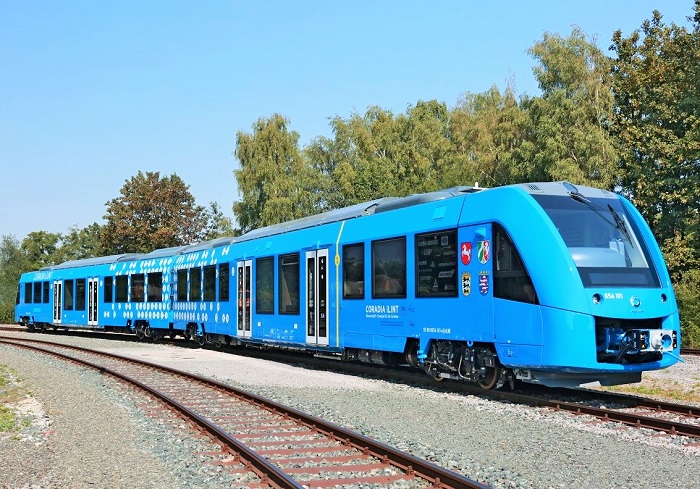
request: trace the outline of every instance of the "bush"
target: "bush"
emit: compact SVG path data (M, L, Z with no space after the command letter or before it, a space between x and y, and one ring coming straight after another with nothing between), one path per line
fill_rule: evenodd
M14 317L14 303L0 303L0 324L15 324Z
M684 273L680 281L676 283L674 287L679 308L681 324L682 347L689 348L700 348L700 269L693 269Z

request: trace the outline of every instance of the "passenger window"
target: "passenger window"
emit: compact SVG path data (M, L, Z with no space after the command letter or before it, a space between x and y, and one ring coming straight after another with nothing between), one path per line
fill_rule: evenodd
M274 313L274 274L273 257L256 259L256 312L270 314Z
M32 283L25 283L24 286L24 303L28 303L26 304L32 303Z
M203 287L204 291L204 301L216 301L216 265L211 266L204 266L204 283Z
M230 268L228 263L219 264L219 301L229 301L230 287Z
M494 225L495 256L494 273L494 297L534 304L539 303L531 278L524 266L516 247L506 232L502 227Z
M417 281L416 282L416 297L457 297L457 249L456 230L443 231L417 235L415 239Z
M104 302L107 303L112 303L113 297L113 278L111 277L105 277L104 280Z
M156 272L154 273L149 273L147 276L148 281L147 286L147 298L148 302L162 302L162 272Z
M35 303L41 303L42 286L42 282L35 282L33 285L33 296L32 301Z
M143 302L145 298L144 294L145 278L145 274L132 274L131 277L131 302Z
M45 303L49 303L49 293L50 289L48 280L42 283L43 285L43 298L42 302Z
M300 314L300 281L299 252L294 254L284 255L279 257L279 314Z
M189 273L190 277L189 292L189 301L200 301L202 297L201 291L202 287L202 273L201 268L190 268Z
M121 275L116 277L116 303L126 303L128 300L128 275Z
M64 310L74 310L74 280L66 280L64 283Z
M372 298L393 297L406 297L406 246L405 237L372 242L372 261L373 285Z
M343 246L343 297L347 299L362 299L365 297L364 272L364 243Z
M188 290L187 269L181 269L177 271L177 301L187 301L188 295Z
M84 311L86 303L86 279L77 279L76 282L76 297L75 295L76 310Z

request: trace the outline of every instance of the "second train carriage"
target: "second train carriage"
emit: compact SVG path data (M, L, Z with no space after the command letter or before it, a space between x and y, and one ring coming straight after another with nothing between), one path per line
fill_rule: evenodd
M671 283L659 249L647 225L629 202L614 193L560 182L524 184L488 189L462 187L401 198L385 198L250 232L238 238L223 238L196 245L157 250L149 254L113 256L74 261L22 275L15 320L30 327L126 329L142 336L182 335L203 343L253 343L314 350L352 360L388 364L412 364L439 378L463 379L491 388L513 378L550 385L575 385L596 381L606 385L638 381L643 371L668 367L677 361L680 348L680 322Z

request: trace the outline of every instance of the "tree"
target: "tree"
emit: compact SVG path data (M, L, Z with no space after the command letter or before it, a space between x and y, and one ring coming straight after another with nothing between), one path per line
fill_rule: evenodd
M527 115L520 107L511 88L507 89L503 94L494 86L488 91L478 94L466 93L455 109L451 119L450 131L457 167L452 169L454 174L452 178L455 183L470 183L481 182L486 186L496 186L522 181L522 168L518 160L519 151L527 137L529 126Z
M101 225L94 223L82 229L76 227L72 227L67 235L60 235L60 244L55 251L54 255L56 263L99 256L102 248L101 237Z
M100 232L104 254L115 254L131 252L149 252L155 249L190 244L201 240L206 223L204 208L195 204L195 200L189 191L189 187L175 174L168 177L161 177L159 172L143 172L139 171L137 175L126 181L121 190L121 196L107 202L106 223Z
M680 318L682 326L682 346L689 348L700 348L700 302L698 299L700 296L700 269L695 269L684 273L682 278L675 285L675 292L680 311Z
M610 60L586 36L580 29L574 28L568 38L546 33L528 52L540 63L533 70L543 93L542 97L526 99L523 104L531 120L528 144L524 146L520 160L524 161L526 180L563 180L612 190L619 179L617 173L618 157L609 129L613 111L612 81L610 75Z
M700 2L696 0L692 31L674 24L665 25L659 12L654 10L651 20L645 20L640 28L625 39L619 30L614 34L612 49L617 55L613 69L615 98L617 109L615 116L615 133L622 149L621 160L624 173L622 184L624 190L650 224L669 262L672 275L678 280L685 270L700 267Z
M61 235L57 233L51 233L43 231L30 232L21 244L21 250L24 255L27 268L22 271L33 270L37 270L44 267L54 265L64 261L58 256L57 251L60 247Z
M305 150L304 154L317 174L318 187L322 196L320 207L325 209L345 206L387 196L399 196L430 191L455 185L459 172L455 170L456 162L450 136L450 112L445 104L432 100L419 102L414 106L409 106L404 114L395 115L390 111L374 106L369 108L363 116L353 112L347 120L337 116L330 121L334 135L332 139L323 137L315 139Z
M206 225L203 234L203 240L209 240L221 237L234 236L236 233L231 219L224 216L219 205L215 202L211 202L209 207L203 212L206 219Z
M288 130L289 121L279 114L274 114L269 119L261 118L253 124L253 133L249 134L241 131L237 132L235 155L240 164L240 168L234 171L241 200L234 203L233 210L242 233L261 227L306 216L313 213L315 209L312 182L313 174L302 158L298 145L299 136L297 132Z
M10 323L14 322L14 307L18 291L18 284L21 274L32 268L28 262L27 257L22 250L18 241L14 236L4 235L0 239L0 323Z

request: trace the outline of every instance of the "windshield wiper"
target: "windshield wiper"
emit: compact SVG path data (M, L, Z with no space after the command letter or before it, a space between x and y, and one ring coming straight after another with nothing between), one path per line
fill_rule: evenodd
M578 192L569 192L569 196L574 200L587 206L610 225L615 228L620 230L620 231L627 240L632 248L634 247L630 234L623 219L619 215L609 203L607 210L598 204L589 200ZM614 222L611 221L604 212L608 213L613 216Z
M630 244L631 247L634 248L632 241L631 236L624 221L610 204L608 204L608 208L615 221L615 227L621 231L621 232L626 238Z

